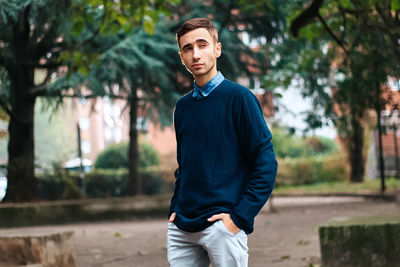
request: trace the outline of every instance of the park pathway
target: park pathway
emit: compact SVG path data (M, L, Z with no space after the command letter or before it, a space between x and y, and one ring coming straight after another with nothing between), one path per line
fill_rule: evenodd
M255 232L249 236L249 267L286 267L319 266L320 260L319 243L317 227L332 217L339 216L363 216L400 213L400 206L394 202L374 201L358 197L274 197L273 202L276 212L271 212L266 208L257 216L255 224ZM166 232L167 220L150 220L97 223L88 223L54 226L39 227L47 229L70 230L75 231L74 241L75 245L77 267L163 267L168 266L166 259ZM26 228L1 229L0 233L7 231L17 231L26 232L35 231L38 227L30 227Z

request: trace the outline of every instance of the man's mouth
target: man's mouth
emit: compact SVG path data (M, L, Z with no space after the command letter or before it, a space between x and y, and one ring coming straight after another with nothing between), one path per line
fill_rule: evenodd
M194 64L193 63L192 67L197 68L202 66L204 64L198 63Z

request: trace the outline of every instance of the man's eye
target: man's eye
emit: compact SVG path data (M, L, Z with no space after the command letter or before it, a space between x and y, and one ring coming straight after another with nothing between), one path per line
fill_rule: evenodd
M208 46L205 44L200 44L200 47L204 48L204 47Z

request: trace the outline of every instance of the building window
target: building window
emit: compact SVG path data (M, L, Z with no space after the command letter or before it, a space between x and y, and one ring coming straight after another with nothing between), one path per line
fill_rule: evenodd
M89 129L90 123L89 118L85 117L86 118L80 118L79 121L79 126L81 130L85 130Z

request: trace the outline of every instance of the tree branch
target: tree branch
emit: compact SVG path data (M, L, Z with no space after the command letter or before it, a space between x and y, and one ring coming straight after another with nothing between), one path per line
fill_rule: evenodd
M78 98L91 99L99 97L101 97L104 95L87 95L71 94L73 95L67 94L62 94L58 95L47 95L44 97L54 97L71 98ZM111 99L127 99L129 98L125 96L113 95L106 95Z
M335 35L326 23L324 19L322 17L319 12L317 12L317 16L320 21L323 25L325 29L328 33L334 40L344 51L347 55L348 53L348 52L342 41Z
M292 21L290 28L290 32L292 33L294 37L297 37L300 29L311 23L314 18L318 16L320 7L322 6L324 0L314 0L311 5Z
M45 94L48 87L48 82L49 82L51 78L51 74L55 71L50 69L49 69L46 77L44 81L38 85L29 90L29 94L34 97L41 96L42 96Z
M36 62L30 61L19 61L19 64L25 67L38 68L46 68L53 69L62 66L62 64L55 61L45 62L47 63L41 64Z

